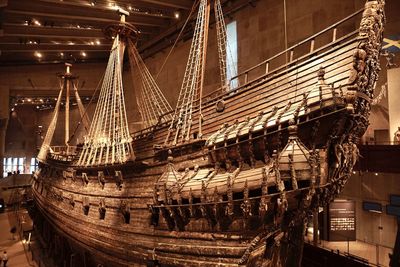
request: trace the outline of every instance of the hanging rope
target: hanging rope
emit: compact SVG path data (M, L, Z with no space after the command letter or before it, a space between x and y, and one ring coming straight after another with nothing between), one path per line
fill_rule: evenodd
M50 149L50 145L53 137L57 122L58 118L61 101L61 99L64 87L61 83L60 85L60 91L57 100L52 119L50 123L44 139L37 157L40 161L45 161L47 157L47 155Z
M123 53L123 45L119 39L119 35L117 35L114 41L104 77L98 102L95 111L92 123L90 127L89 133L86 139L77 164L82 166L97 165L114 164L123 163L134 158L134 155L131 143L132 139L129 133L124 96L122 81L122 70L121 53Z
M205 46L208 28L209 8L207 0L201 0L200 4L193 37L188 60L185 71L183 80L177 104L165 143L167 144L172 133L174 132L174 137L171 144L175 145L179 142L189 141L193 119L193 104L196 99L201 100L201 95L204 70L205 50ZM201 138L201 101L199 104L199 135Z
M197 7L199 3L199 1L196 1L194 5L193 5L189 15L188 16L177 37L174 43L164 61L160 69L156 75L155 78L157 80L159 76L170 56L176 45L180 39L181 36L194 11Z
M226 87L226 90L229 91L230 83L227 79L228 77L227 73L229 73L229 77L233 77L237 76L237 68L231 64L227 64L227 60L228 56L230 57L232 64L233 62L232 50L229 44L227 38L227 30L220 1L221 0L215 0L214 6L215 18L216 22L217 40L219 61L221 84L222 87Z
M172 115L171 114L172 108L159 88L151 74L140 56L138 51L136 47L130 39L128 43L129 58L131 66L131 70L133 71L135 65L137 68L138 75L141 82L141 86L139 92L138 90L137 102L142 119L143 122L146 128L156 125L158 123L166 122L172 119Z

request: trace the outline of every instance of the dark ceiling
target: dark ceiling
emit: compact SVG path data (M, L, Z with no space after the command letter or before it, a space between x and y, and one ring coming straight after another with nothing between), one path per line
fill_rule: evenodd
M0 66L26 64L58 63L68 61L73 62L104 62L108 57L112 42L104 36L103 29L107 26L120 20L117 9L122 8L130 13L126 20L136 26L140 33L137 45L139 50L144 58L172 45L190 12L196 0L0 0ZM233 13L247 5L255 5L256 0L221 0L225 16ZM194 16L197 12L193 12L190 22L181 36L184 39L190 38L194 22ZM213 14L210 19L213 24Z
M138 46L141 51L154 49L163 33L172 33L171 29L177 29L190 12L195 0L120 0L114 1L99 0L0 0L0 20L1 24L0 31L0 65L50 63L64 61L84 61L88 62L103 61L107 58L112 42L106 38L102 31L106 26L119 20L116 9L121 8L131 13L127 21L135 25L140 32Z

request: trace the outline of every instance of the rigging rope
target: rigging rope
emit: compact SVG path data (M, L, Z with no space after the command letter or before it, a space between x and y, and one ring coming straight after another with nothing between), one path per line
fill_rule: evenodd
M51 140L52 140L56 126L58 118L61 100L62 95L64 87L64 86L60 84L60 91L57 100L52 119L50 123L43 142L37 157L40 161L45 161L48 153L50 149Z
M136 47L130 39L128 43L129 58L131 66L131 70L133 71L133 67L136 66L138 70L139 78L141 81L141 86L137 98L137 102L141 116L146 128L156 125L158 123L166 122L172 119L172 115L171 114L172 108L159 88L151 74L142 59Z
M199 137L201 137L201 94L204 71L205 51L205 46L208 27L209 9L208 0L201 0L197 18L188 60L186 67L182 84L177 104L165 142L166 145L169 141L170 136L175 130L175 132L172 144L175 145L179 142L189 141L193 120L193 108L195 100L199 99Z
M132 139L129 133L124 96L122 81L121 56L123 45L120 41L118 34L114 41L101 89L100 96L95 111L92 123L90 127L89 133L86 139L77 164L81 166L99 165L123 163L134 158L133 148L131 143Z
M201 0L199 0L195 2L195 3L192 7L192 8L187 18L178 35L175 41L165 59L160 69L156 75L155 78L157 80L159 76L170 56L178 41L179 41L182 34L194 11L197 7L200 1Z

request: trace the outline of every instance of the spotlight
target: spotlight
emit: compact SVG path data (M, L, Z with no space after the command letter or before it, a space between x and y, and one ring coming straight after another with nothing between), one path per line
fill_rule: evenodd
M179 19L180 17L180 12L179 11L175 11L174 14L175 19Z
M81 53L81 56L86 57L87 55L83 50Z
M102 43L98 40L96 40L96 44L99 45Z
M39 58L42 58L42 54L39 52L35 52L34 55Z

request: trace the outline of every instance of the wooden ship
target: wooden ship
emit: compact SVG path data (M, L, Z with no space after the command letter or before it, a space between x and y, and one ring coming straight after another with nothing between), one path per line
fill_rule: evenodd
M344 186L358 157L357 143L367 128L371 101L378 76L379 60L384 23L384 0L366 1L365 7L335 24L230 79L226 80L226 40L225 25L219 0L200 0L190 53L176 109L172 109L155 83L134 45L137 33L135 27L125 22L125 13L121 13L121 21L105 29L114 40L94 115L91 122L85 117L88 132L82 145L72 146L66 129L65 147L54 149L51 145L63 90L69 94L69 84L74 82L69 70L61 77L64 81L49 129L38 156L40 169L33 175L33 192L38 212L35 216L36 227L49 245L49 252L61 266L300 266L306 221L315 210L333 200ZM138 94L140 111L147 128L133 134L129 134L122 82L121 66L125 49L134 68L139 71L142 87ZM221 87L210 95L202 94L211 3L214 10L218 38L221 75ZM359 17L358 29L338 36L340 25ZM314 41L325 33L331 36L326 44L317 48ZM299 47L307 47L307 53L296 54ZM276 59L286 57L285 64L276 65Z

